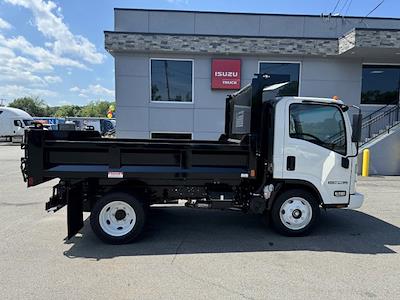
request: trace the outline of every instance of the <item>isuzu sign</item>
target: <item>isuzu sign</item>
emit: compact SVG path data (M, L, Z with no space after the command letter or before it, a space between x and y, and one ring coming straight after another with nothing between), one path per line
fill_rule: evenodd
M241 59L212 59L212 89L220 89L233 90L240 89L241 67Z

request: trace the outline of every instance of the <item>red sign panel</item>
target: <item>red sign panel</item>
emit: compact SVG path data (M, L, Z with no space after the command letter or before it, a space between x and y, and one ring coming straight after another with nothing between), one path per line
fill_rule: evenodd
M241 71L241 59L212 59L212 89L216 89L235 90L240 89Z

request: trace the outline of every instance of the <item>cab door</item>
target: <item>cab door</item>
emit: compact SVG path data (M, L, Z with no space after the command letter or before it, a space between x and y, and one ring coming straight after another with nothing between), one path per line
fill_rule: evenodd
M286 104L286 121L284 143L284 153L283 170L282 174L284 178L300 180L313 184L317 188L321 195L325 204L346 204L349 202L350 184L352 164L346 156L349 150L350 141L349 134L345 129L349 127L347 115L345 116L339 105L299 101Z
M22 120L18 119L13 119L12 121L13 131L13 135L18 136L22 136L24 132L24 124Z

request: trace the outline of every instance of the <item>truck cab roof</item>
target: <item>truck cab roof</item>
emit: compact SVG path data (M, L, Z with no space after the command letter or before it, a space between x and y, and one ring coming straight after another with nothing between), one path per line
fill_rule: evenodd
M337 104L342 105L344 104L342 100L336 100L332 98L328 98L310 97L305 97L298 96L294 97L283 97L286 98L291 98L297 100L307 101L314 102L318 102L330 104Z
M289 82L282 82L284 83L279 83L270 85L264 88L263 89L263 93L267 94L269 98L289 98L297 100L303 100L313 102L317 102L333 104L338 104L340 105L345 104L341 100L333 98L319 97L312 97L292 96L287 96L279 97L278 94L279 90L283 87L289 84Z
M17 108L7 107L0 107L0 111L9 115L16 116L14 117L19 117L22 119L29 119L29 120L33 119L31 115L30 115L26 112L22 110Z

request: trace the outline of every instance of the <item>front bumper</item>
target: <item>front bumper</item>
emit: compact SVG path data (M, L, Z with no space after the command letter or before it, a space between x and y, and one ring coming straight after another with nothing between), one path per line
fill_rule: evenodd
M350 209L356 209L361 207L364 201L364 195L360 193L350 194L350 199L349 204L347 208Z

